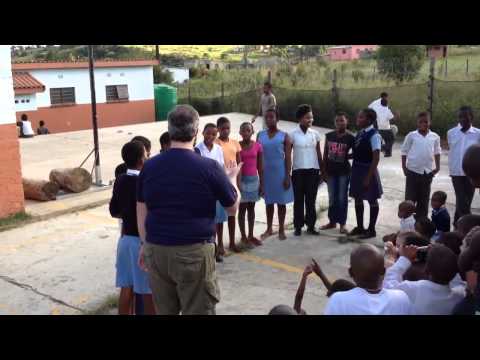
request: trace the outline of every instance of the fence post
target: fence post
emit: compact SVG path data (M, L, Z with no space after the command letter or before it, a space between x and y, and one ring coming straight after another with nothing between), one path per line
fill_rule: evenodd
M222 109L222 113L226 112L225 111L225 101L224 86L224 82L222 82L221 85L221 94L222 106L221 104Z
M338 109L338 97L337 78L337 70L335 69L333 70L332 85L332 95L333 109L333 113L336 114Z
M272 83L272 73L270 69L268 72L267 78L269 83Z
M191 105L191 91L190 80L188 83L188 104Z
M448 60L449 59L445 58L445 72L444 77L446 78L448 75Z
M466 62L466 75L468 75L469 69L469 60L467 57Z
M428 85L429 89L428 99L429 105L428 111L430 114L431 121L433 122L433 110L434 90L434 80L435 62L435 58L432 57L430 63L430 72Z

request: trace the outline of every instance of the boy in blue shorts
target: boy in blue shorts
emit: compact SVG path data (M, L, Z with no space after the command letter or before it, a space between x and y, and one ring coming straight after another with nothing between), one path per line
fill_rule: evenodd
M133 315L135 293L143 296L144 314L154 315L155 314L152 296L148 280L148 274L138 266L138 262L140 246L140 241L137 224L136 203L136 191L138 176L146 159L145 149L144 144L138 141L131 141L123 146L122 151L122 157L127 168L126 173L119 176L114 183L113 193L109 208L112 216L113 217L122 219L122 236L119 241L117 249L116 274L116 286L121 288L119 300L119 315Z

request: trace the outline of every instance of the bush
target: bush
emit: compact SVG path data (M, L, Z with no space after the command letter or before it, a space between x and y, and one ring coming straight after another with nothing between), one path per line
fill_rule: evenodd
M356 83L360 81L365 79L365 76L363 71L361 70L353 70L352 73L352 77Z
M383 45L379 47L376 55L377 61L377 66L380 73L386 76L386 78L393 80L399 83L415 78L418 74L425 61L425 46L421 45Z

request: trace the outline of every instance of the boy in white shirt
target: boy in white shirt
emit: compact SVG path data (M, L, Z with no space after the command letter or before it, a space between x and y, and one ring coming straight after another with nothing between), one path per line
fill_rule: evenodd
M411 304L406 294L401 291L382 288L382 280L385 273L385 269L383 256L376 247L370 244L362 244L352 251L350 259L350 265L349 272L357 287L349 291L337 292L330 297L324 312L325 315L407 315L411 314Z
M416 221L414 216L415 214L415 204L411 201L404 201L399 204L398 211L398 216L400 219L400 230L396 233L389 234L384 236L383 239L384 242L391 242L396 245L396 239L399 234L406 232L415 231L415 223Z
M385 157L391 157L394 140L394 135L391 126L390 121L395 117L394 115L388 106L388 93L383 92L380 98L370 104L368 107L376 112L377 116L377 122L378 130L385 144L384 149Z
M447 315L451 313L456 304L460 302L465 296L465 287L457 282L452 282L458 273L457 258L453 252L445 246L440 244L434 244L428 250L425 270L428 280L408 281L403 281L403 276L417 258L419 252L419 248L415 246L402 246L400 249L400 257L394 265L387 269L384 281L384 288L389 289L398 289L404 291L408 296L412 303L414 315Z
M430 116L428 112L422 112L417 115L417 130L409 133L406 137L401 150L403 171L406 178L405 199L413 201L416 205L416 215L420 218L427 217L428 215L432 179L440 171L440 158L441 152L440 139L439 135L430 130Z
M448 131L447 136L449 151L449 171L451 176L456 198L456 209L454 217L454 226L456 226L458 219L464 215L471 213L471 204L473 199L475 187L470 180L464 173L462 164L463 158L469 147L480 143L480 130L472 126L474 116L472 108L468 106L464 106L459 109L458 116L458 125Z

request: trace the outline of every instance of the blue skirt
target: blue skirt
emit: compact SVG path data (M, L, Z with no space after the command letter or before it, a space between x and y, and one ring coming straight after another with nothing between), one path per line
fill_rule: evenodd
M228 218L226 211L221 205L219 201L218 202L217 200L216 205L215 224L220 224L226 222Z
M367 191L364 191L363 186L363 182L369 171L370 164L354 162L352 166L352 170L350 186L350 197L364 200L369 201L374 201L380 198L383 194L383 190L381 182L378 171L376 170L372 177Z
M151 294L149 283L148 273L142 270L138 265L139 251L141 246L139 237L125 235L120 238L117 247L116 270L116 287L120 288L133 287L134 292L138 294Z
M240 184L241 186L241 203L256 202L260 199L259 192L260 185L258 176L246 176L242 175Z

